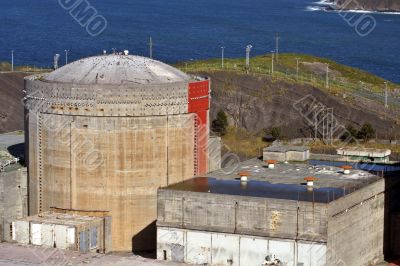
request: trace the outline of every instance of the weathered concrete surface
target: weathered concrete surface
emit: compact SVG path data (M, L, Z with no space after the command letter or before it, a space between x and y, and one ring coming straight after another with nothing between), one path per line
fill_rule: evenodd
M326 242L327 230L327 206L325 204L277 199L222 195L210 193L204 193L188 192L164 189L160 189L158 195L158 216L157 225L167 227L182 228L209 231L260 236Z
M182 266L187 265L182 263L176 263L164 261L158 261L144 258L139 256L135 256L127 254L123 256L98 254L99 253L80 253L72 251L61 250L52 248L46 248L30 246L24 246L6 243L0 243L0 264L5 265L74 265L115 266L124 266L128 265L135 266L156 266L160 265L171 266Z
M305 161L309 159L310 154L310 150L308 147L298 146L275 145L271 146L263 149L263 160L276 160L281 162L286 161Z
M27 172L26 168L21 168L15 171L3 173L0 173L0 241L10 241L12 238L12 222L16 219L22 218L26 216L28 212L27 176Z
M213 171L217 170L221 168L221 138L219 137L210 137L209 140L209 144L208 148L209 154L208 169L210 172Z
M25 79L27 116L26 125L26 136L29 153L28 157L30 216L54 207L67 209L109 211L112 218L112 230L113 248L116 251L155 249L155 221L157 212L156 199L157 188L190 178L195 174L195 114L188 111L188 100L189 76L160 62L140 57L116 55L109 55L83 59L59 69L49 74L29 77ZM208 142L208 132L204 142Z
M328 211L329 216L328 221L328 265L350 265L354 266L371 265L376 265L384 260L384 245L385 215L385 181L382 179L356 192L339 199L329 204Z
M184 229L159 227L157 231L157 258L181 262L223 266L256 266L262 264L266 256L274 256L282 262L282 265L291 266L322 266L326 265L326 243L307 242L284 239L257 237L249 235L235 234L231 234Z

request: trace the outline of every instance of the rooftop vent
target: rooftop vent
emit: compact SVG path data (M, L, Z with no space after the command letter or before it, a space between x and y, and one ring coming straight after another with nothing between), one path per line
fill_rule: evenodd
M350 165L344 165L340 167L343 169L343 173L346 174L350 174L350 170L354 168Z
M312 191L314 187L314 181L315 181L319 179L311 176L307 176L309 177L305 177L304 179L307 183L307 189L308 191Z
M248 172L242 171L244 172L239 172L238 174L240 177L240 181L243 182L247 182L248 180L248 176L250 176L250 173Z
M275 168L275 164L278 162L275 160L266 160L266 164L267 163L269 169L274 169Z

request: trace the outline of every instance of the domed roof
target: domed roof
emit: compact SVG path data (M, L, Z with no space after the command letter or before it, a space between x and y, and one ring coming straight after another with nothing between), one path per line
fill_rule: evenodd
M180 82L186 82L190 79L188 75L177 69L159 61L154 60L145 57L129 55L102 55L100 56L90 57L78 60L43 76L44 80L51 82L70 83L82 85L99 84L105 84L116 85L133 83L136 84L158 84Z

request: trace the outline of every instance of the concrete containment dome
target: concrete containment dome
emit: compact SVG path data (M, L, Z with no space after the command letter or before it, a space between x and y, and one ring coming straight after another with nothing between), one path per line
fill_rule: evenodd
M132 83L141 84L158 84L178 82L188 82L190 77L177 69L159 61L144 57L131 55L102 55L79 60L58 69L48 74L43 76L43 80L51 82L82 84L103 84L116 85Z
M79 60L50 73L25 78L25 102L26 112L25 137L28 148L29 214L34 215L54 207L65 209L108 212L112 219L112 236L113 250L118 251L154 249L155 245L156 194L159 187L182 181L207 172L208 166L208 158L210 83L208 79L192 78L180 71L163 63L143 57L124 55L104 55Z

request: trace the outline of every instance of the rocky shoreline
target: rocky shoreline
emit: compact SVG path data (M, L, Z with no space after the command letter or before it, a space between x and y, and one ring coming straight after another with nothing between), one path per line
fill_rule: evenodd
M343 10L350 11L363 11L368 12L391 13L396 13L400 12L400 0L385 1L381 0L328 0L319 3L325 5L327 11L339 11Z

